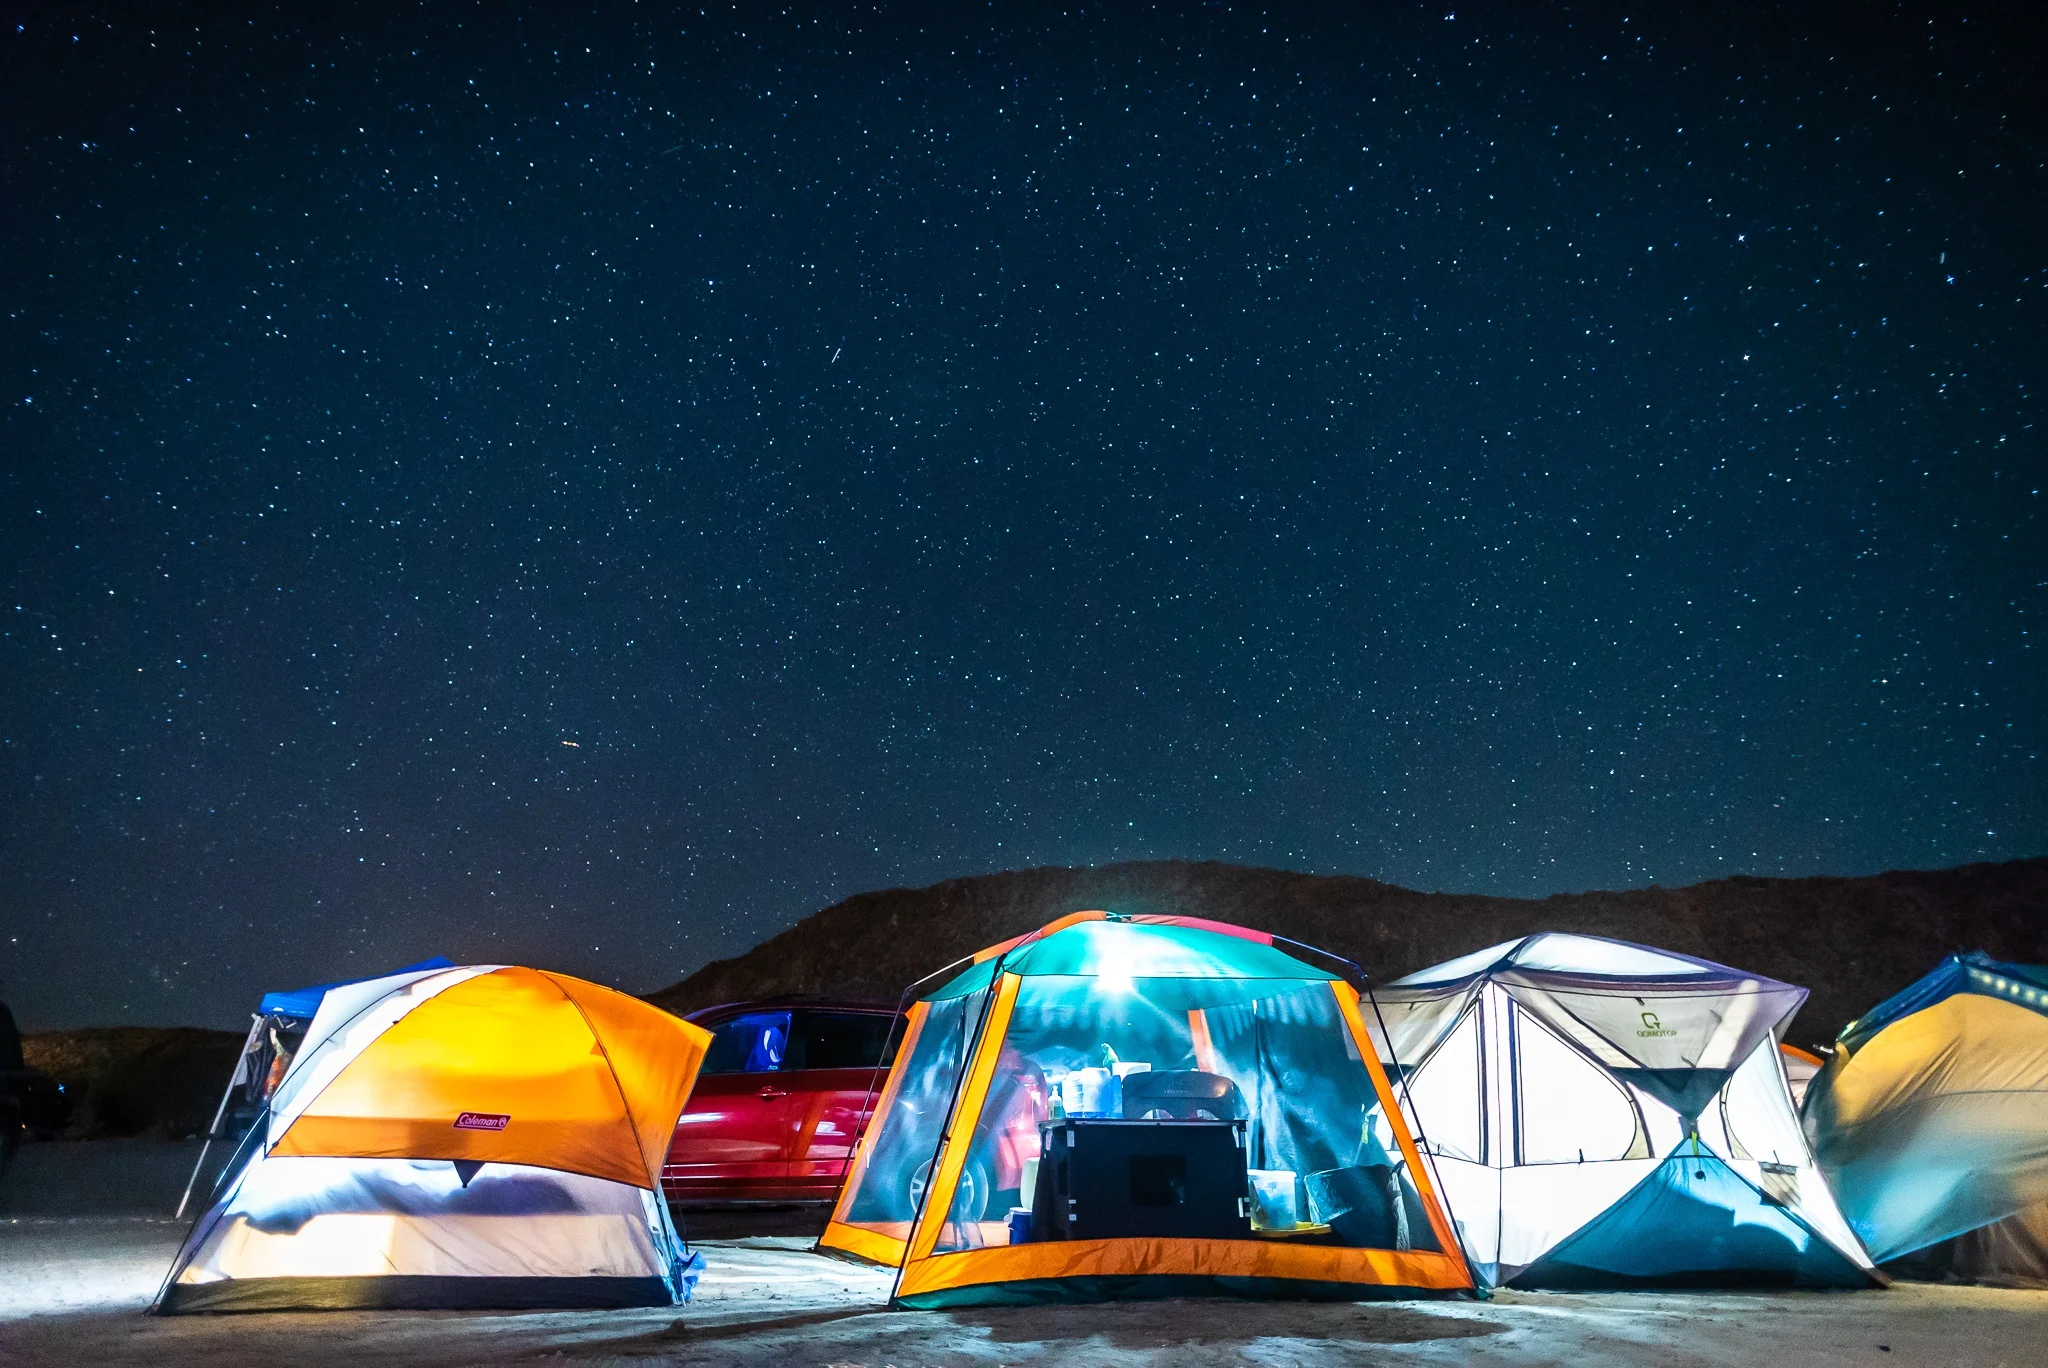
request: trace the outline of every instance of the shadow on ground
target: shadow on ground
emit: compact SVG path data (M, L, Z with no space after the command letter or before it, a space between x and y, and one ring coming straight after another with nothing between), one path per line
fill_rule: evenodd
M1117 1350L1160 1350L1221 1340L1240 1344L1250 1339L1285 1338L1356 1344L1406 1344L1500 1334L1505 1326L1462 1316L1448 1309L1442 1312L1397 1305L1269 1302L1162 1301L1119 1304L998 1308L948 1313L948 1319L959 1329L983 1331L994 1344L1095 1340Z
M674 1210L674 1215L679 1229L689 1240L722 1240L755 1237L805 1237L813 1239L823 1234L829 1220L831 1208L828 1204L806 1204L787 1206L690 1207Z

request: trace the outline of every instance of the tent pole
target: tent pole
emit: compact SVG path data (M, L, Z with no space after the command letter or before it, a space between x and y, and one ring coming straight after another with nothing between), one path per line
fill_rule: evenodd
M923 1200L913 1212L903 1258L898 1264L887 1305L894 1307L915 1239L934 1190L940 1159L951 1137L962 1088L972 1064L972 1057L989 1019L1008 952L995 957L988 986L983 991L982 1011L971 1032L963 1036L962 1055L949 1103L946 1121L928 1164Z
M854 1156L873 1118L873 1112L869 1105L878 1098L880 1087L891 1067L889 1046L895 1039L897 1027L903 1023L910 999L910 994L917 985L912 985L900 998L888 1032L885 1037L882 1059L872 1070L866 1098L863 1103L863 1113L856 1127L841 1173L842 1184L851 1169Z
M261 1015L252 1014L252 1022L235 1069L223 1094L202 1145L202 1149L174 1215L174 1219L182 1219L198 1179L203 1169L212 1140L218 1132L234 1089L241 1077L242 1069L261 1030L263 1019Z
M1400 1074L1400 1093L1413 1120L1413 1136L1418 1154L1429 1171L1438 1204L1449 1217L1449 1204L1434 1154L1429 1146L1419 1110L1413 1102L1408 1070L1400 1060L1374 992L1367 982L1365 998L1370 1004L1395 1068ZM1465 1265L1475 1293L1483 1297L1491 1295L1482 1286L1469 1251L1465 1249L1463 1239L1457 1239L1458 1252ZM1481 989L1475 988L1465 1009L1459 1010L1458 1019L1477 1001ZM1497 1249L1495 1265L1498 1269L1499 1220L1496 1224ZM1342 961L1359 970L1362 979L1365 972L1352 961ZM1484 1054L1480 1057L1482 1078L1484 1074Z
M874 1117L873 1105L878 1101L881 1085L893 1068L888 1045L894 1040L897 1026L903 1022L911 994L918 984L904 990L884 1041L883 1060L872 1069L868 1089L862 1105L862 1113L855 1129L841 1172L842 1187L850 1174L861 1143ZM811 1249L812 1254L822 1252L822 1233ZM837 1199L833 1207L836 1213Z
M881 1083L893 1068L888 1049L889 1042L894 1040L896 1029L904 1020L904 1015L917 990L930 981L948 973L962 964L971 963L973 956L961 956L942 968L919 979L903 990L884 1043L884 1063L878 1063L872 1071L868 1093L863 1105L863 1114L857 1125L841 1175L842 1185L851 1170L861 1142L875 1117L867 1104L878 1100ZM820 1247L814 1244L813 1253Z

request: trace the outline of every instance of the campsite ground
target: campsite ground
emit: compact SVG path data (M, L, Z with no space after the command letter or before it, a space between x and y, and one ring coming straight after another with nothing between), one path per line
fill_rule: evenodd
M339 1313L150 1318L142 1315L183 1230L168 1218L194 1147L142 1141L31 1145L0 1186L0 1365L137 1364L200 1368L332 1363L376 1365L566 1364L709 1365L1284 1364L1666 1365L1735 1364L2037 1365L2048 1362L2048 1293L1902 1284L1879 1294L1505 1294L1492 1301L1316 1305L1216 1301L914 1313L886 1311L887 1275L809 1254L802 1213L725 1214L693 1223L711 1264L694 1303L675 1310L567 1314Z

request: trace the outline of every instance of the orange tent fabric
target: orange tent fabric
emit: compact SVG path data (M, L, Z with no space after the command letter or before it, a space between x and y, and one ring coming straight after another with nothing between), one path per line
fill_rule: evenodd
M464 980L419 1004L374 1039L296 1117L270 1151L277 1156L437 1159L533 1165L609 1179L658 1193L661 1164L709 1043L708 1032L627 995L570 976L507 966Z

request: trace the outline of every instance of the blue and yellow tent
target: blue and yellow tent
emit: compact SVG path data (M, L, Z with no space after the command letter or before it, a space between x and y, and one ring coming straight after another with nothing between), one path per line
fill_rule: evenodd
M2048 967L2000 962L1978 952L1953 957L1846 1028L1833 1058L1809 1087L1802 1119L1846 1217L1876 1259L1907 1275L1952 1276L2007 1285L2048 1286Z

